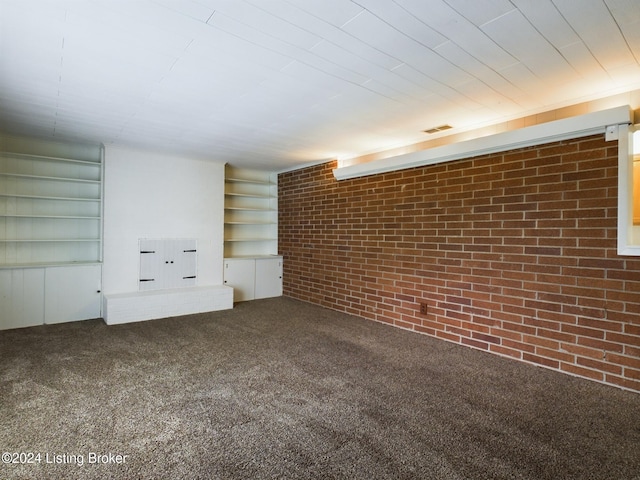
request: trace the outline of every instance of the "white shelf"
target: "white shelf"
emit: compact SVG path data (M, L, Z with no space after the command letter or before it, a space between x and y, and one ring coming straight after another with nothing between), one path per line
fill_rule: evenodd
M99 180L77 178L63 177L59 177L39 175L28 174L14 173L10 173L0 172L0 176L31 179L40 180L56 181L76 183L80 183L95 184L99 185L102 182Z
M11 159L15 158L18 159L39 160L47 162L60 162L65 163L80 164L100 166L102 162L93 160L83 160L51 156L18 153L14 152L4 152L0 152L0 158Z
M266 237L256 237L254 238L227 238L223 241L228 242L263 242L274 241L278 240L276 238Z
M71 261L67 262L50 262L42 263L44 262L33 263L25 262L21 263L9 264L4 264L0 265L0 269L31 268L54 267L74 266L95 265L100 265L100 262L90 261Z
M240 193L232 192L228 192L224 194L227 196L236 197L257 198L266 199L272 198L269 196L256 193L257 194Z
M225 180L228 183L239 183L259 185L265 185L274 186L277 184L269 180L264 180L244 178L230 177L226 177Z
M36 219L40 218L59 219L87 219L100 220L100 216L81 216L59 215L48 215L44 214L36 215L9 214L8 214L0 214L0 218L15 218Z
M46 196L40 195L16 194L0 193L0 197L23 199L46 200L62 201L95 202L101 202L101 198L76 197Z
M272 212L276 213L278 211L276 210L271 208L249 207L239 207L225 206L225 210L247 211L266 212Z
M277 222L267 221L262 222L258 221L226 221L225 223L229 225L277 225Z
M67 243L69 242L73 243L92 242L100 242L100 238L62 238L58 239L48 238L43 239L25 238L18 239L0 239L0 243L59 243L63 242Z

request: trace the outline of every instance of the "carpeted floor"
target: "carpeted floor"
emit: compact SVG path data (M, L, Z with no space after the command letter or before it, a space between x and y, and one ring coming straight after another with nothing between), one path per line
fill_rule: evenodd
M0 332L0 452L16 453L0 464L0 480L41 478L214 479L554 479L640 479L640 395L545 370L285 298L239 303L233 310L110 327L97 320Z

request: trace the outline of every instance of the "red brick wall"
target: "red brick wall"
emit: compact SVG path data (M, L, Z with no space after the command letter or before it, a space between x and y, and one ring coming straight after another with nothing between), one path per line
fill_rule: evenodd
M334 162L280 174L279 179L279 250L284 256L284 289L285 295L334 309L579 376L640 391L640 258L618 256L616 250L617 176L617 145L598 136L337 182L332 173ZM420 313L420 303L427 304L427 314Z

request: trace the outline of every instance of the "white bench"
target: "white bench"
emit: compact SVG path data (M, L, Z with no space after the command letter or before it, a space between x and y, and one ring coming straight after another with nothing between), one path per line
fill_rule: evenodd
M104 295L103 304L103 318L108 325L127 323L176 316L229 309L233 308L233 288L226 286L213 286L190 287L140 292Z

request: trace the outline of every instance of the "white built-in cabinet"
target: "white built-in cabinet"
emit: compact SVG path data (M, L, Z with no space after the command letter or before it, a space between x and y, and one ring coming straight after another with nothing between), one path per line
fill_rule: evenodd
M224 284L234 288L234 302L239 302L257 299L282 296L282 285L283 261L281 256L267 256L263 257L224 258Z
M234 302L240 302L255 299L255 259L251 258L224 258L224 269L223 276L224 284L233 288L233 298Z
M272 173L245 169L240 169L227 165L225 173L224 262L224 284L234 288L234 301L236 302L282 295L282 273L283 259L278 254L278 206L277 175Z
M101 146L71 145L26 138L1 136L0 144L0 329L13 328L101 317L101 295L103 150Z
M70 267L48 267L44 269L45 277L45 290L44 298L45 302L44 323L49 324L97 318L101 316L101 265L95 264L91 265L78 265Z

